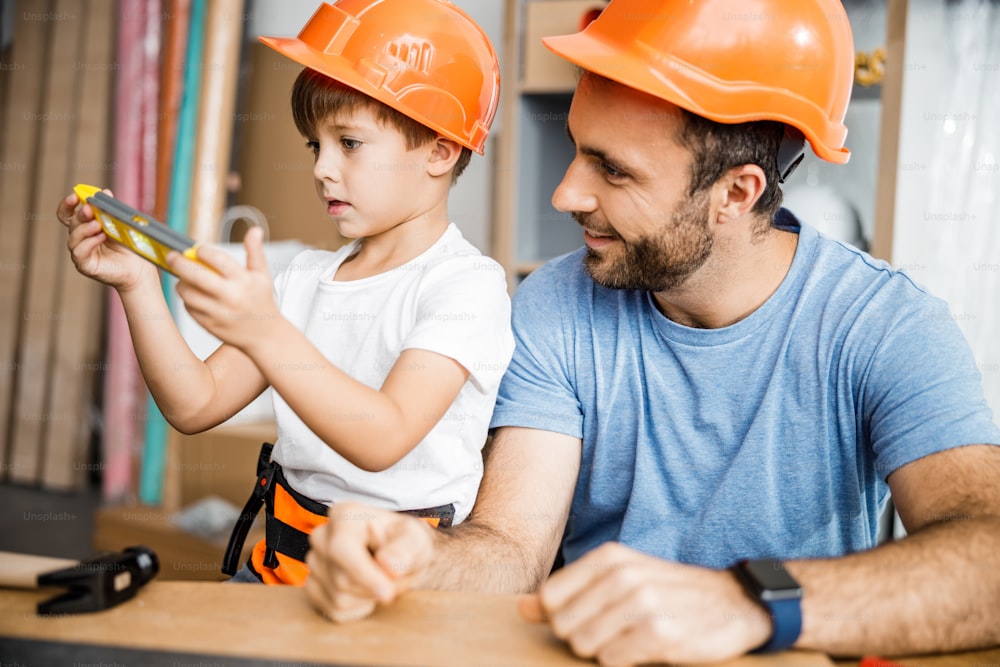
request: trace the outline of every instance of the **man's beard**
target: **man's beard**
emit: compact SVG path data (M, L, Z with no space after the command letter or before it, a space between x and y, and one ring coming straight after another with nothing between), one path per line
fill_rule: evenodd
M709 198L706 190L688 198L672 212L670 223L633 242L627 242L618 237L620 248L606 254L588 248L584 261L585 268L595 282L610 289L627 289L663 292L679 287L706 262L711 253L713 242L708 223ZM595 227L587 224L587 214L574 213L573 217L579 223L596 231Z

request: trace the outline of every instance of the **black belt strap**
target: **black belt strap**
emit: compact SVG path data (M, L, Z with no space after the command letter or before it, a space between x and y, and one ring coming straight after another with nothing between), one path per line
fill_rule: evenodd
M227 546L223 561L222 572L231 576L235 574L240 565L240 559L245 541L248 535L253 523L273 485L277 467L276 463L271 462L270 455L274 445L270 443L263 443L259 456L257 466L257 482L240 515L237 520Z

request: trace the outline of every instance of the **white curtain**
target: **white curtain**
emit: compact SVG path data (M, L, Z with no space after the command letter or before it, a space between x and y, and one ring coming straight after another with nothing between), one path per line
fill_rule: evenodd
M996 421L1000 424L1000 2L985 0L918 0L911 2L908 21L900 159L897 186L893 260L937 296L947 300L951 312L972 347Z

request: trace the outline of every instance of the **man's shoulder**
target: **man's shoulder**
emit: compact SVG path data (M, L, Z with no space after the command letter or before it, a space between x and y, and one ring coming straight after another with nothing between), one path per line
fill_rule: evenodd
M831 298L840 297L859 297L872 302L895 301L936 302L936 298L904 268L894 266L885 260L877 258L865 251L845 242L833 239L814 231L815 237L815 248L808 281L814 284L833 285L827 292Z
M818 236L808 273L803 283L794 310L797 322L811 328L821 336L826 335L838 345L855 351L866 350L872 355L879 348L891 352L903 340L917 341L934 339L951 340L955 333L947 303L930 292L906 271L844 242Z
M775 223L778 228L798 232L800 247L805 251L797 253L797 260L800 254L809 283L828 283L832 280L842 287L867 291L888 285L927 294L927 290L915 281L906 271L891 264L848 242L832 237L806 222L801 221L785 209L781 209Z
M583 259L587 248L581 248L549 260L526 276L518 287L518 292L532 293L539 292L547 293L552 296L554 290L562 293L579 291L583 287L591 287L593 283L583 266Z

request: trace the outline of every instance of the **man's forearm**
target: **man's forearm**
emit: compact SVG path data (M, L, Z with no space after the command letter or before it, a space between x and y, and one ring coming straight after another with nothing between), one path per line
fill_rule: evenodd
M484 452L485 470L475 509L465 522L451 529L435 531L434 559L418 576L414 583L419 588L445 590L464 590L494 593L532 593L551 572L566 524L579 465L580 440L564 435L530 429L504 428L489 442Z
M539 557L533 557L513 538L489 527L470 521L453 528L436 531L434 561L422 572L414 583L417 588L440 590L458 590L488 593L524 593L534 591L551 569L552 562L543 563Z
M839 655L881 654L892 655L955 651L1000 644L1000 519L949 517L901 540L840 559L790 562L787 567L803 586L803 631L797 646Z

